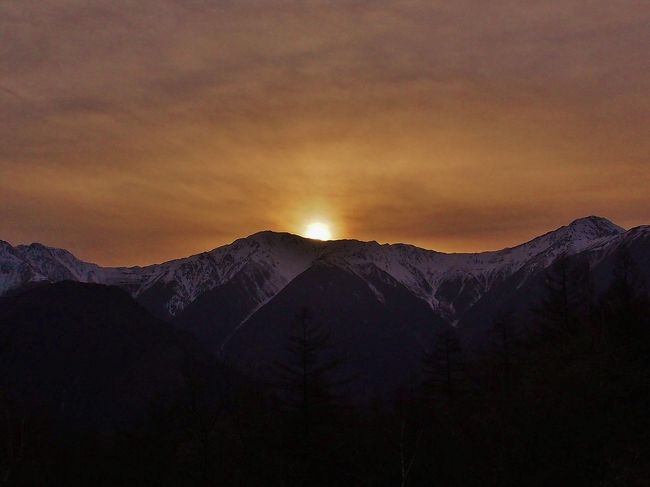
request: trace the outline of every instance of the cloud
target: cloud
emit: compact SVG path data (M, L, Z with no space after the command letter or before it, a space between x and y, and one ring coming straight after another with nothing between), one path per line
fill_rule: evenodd
M626 1L461 1L205 0L55 0L48 2L17 0L0 4L0 216L4 240L38 240L71 248L87 258L106 263L147 263L198 251L264 228L299 231L312 213L328 214L344 236L408 242L451 250L477 250L511 244L584 214L603 213L628 226L649 220L648 174L650 91L647 61L649 6Z

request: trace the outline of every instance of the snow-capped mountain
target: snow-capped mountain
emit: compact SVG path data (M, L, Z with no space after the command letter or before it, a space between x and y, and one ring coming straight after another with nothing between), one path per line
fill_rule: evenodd
M169 319L177 316L200 296L230 282L242 273L255 271L256 277L247 290L252 299L248 315L270 300L295 277L317 263L326 263L346 269L366 281L379 300L384 299L372 283L378 270L398 282L449 320L453 321L493 286L526 266L532 270L546 267L559 256L573 254L593 247L606 245L625 234L625 230L603 218L586 217L516 247L494 252L446 254L402 244L383 244L350 240L319 242L284 233L260 232L211 251L157 265L128 268L106 268L81 261L67 251L38 244L12 246L0 241L0 294L31 282L69 280L116 285L129 291L133 296L151 304L156 314Z
M355 370L373 379L363 382L369 391L402 384L419 366L420 354L441 326L457 325L462 333L469 333L475 342L483 340L487 324L505 310L512 311L513 306L531 306L537 296L547 268L562 257L587 260L594 275L604 284L612 273L612 263L622 250L633 253L646 278L650 280L650 226L640 227L627 231L603 218L586 217L513 248L490 252L446 254L403 244L385 244L347 240L320 242L285 233L261 232L204 253L156 265L128 268L107 268L80 261L67 251L37 244L12 246L0 241L0 295L33 283L69 280L117 286L129 292L143 307L199 338L207 348L235 364L254 369L268 367L282 349L284 333L302 306L307 306L336 336L343 352L358 362Z
M37 243L13 247L6 242L0 240L0 294L32 282L46 281L55 282L67 280L114 285L126 289L136 298L155 289L166 289L171 291L165 303L163 315L173 317L204 292L226 283L250 262L255 262L267 269L269 279L262 283L257 291L262 296L271 296L297 274L307 268L314 259L317 248L311 241L297 237L269 232L262 232L211 251L157 265L126 268L108 268L81 261L65 250L48 247Z

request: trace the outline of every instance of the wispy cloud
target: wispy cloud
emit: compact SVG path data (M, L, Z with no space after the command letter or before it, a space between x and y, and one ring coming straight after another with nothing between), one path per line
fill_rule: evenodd
M209 248L263 228L297 231L313 213L332 217L343 236L391 241L405 240L446 250L482 249L508 245L584 214L601 213L626 226L650 221L649 171L650 69L648 62L650 5L627 1L499 1L277 0L95 0L6 1L0 7L0 238L16 241L38 240L70 248L84 257L106 263L146 263Z

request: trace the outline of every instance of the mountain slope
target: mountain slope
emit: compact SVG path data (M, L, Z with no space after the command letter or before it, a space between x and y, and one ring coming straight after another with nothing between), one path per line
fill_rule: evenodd
M287 330L303 305L311 307L315 319L331 330L351 366L347 369L363 376L360 387L369 395L412 381L419 372L422 351L431 346L437 328L457 325L468 344L484 346L491 323L504 313L529 312L541 297L546 269L562 258L585 260L600 291L607 287L616 259L629 250L650 282L650 240L647 226L627 231L602 218L586 217L513 248L473 254L446 254L403 244L390 245L350 240L319 242L284 233L261 232L208 252L154 266L127 268L105 268L82 262L64 250L53 249L37 244L13 247L5 243L0 244L0 289L6 293L32 283L71 279L83 282L97 282L121 287L153 314L194 335L209 350L250 371L264 375L270 364L282 359Z
M385 272L451 322L455 322L485 293L526 266L532 269L545 267L560 255L576 253L593 246L603 245L623 234L623 229L602 218L587 217L516 247L498 251L473 254L446 254L401 244L392 245L350 240L319 242L284 233L262 232L205 253L152 266L128 268L104 268L78 260L67 251L36 244L12 247L5 242L0 242L0 294L30 282L71 280L120 286L126 290L158 317L186 322L200 316L204 322L224 313L235 327L262 305L270 300L294 278L317 262L326 262L349 270L371 285L367 276L377 268ZM226 310L219 304L221 295L228 292L245 293L247 302L236 312Z
M550 275L558 275L558 259L548 259L544 262L544 256L539 256L527 265L482 296L463 317L458 325L469 348L484 349L490 340L490 328L495 321L503 319L527 323L532 327L536 319L534 311L540 304L546 292L546 282ZM613 238L599 240L584 248L581 252L561 254L564 259L563 264L569 275L569 279L577 279L583 273L593 299L603 295L610 288L621 264L625 262L631 275L632 284L639 293L650 293L650 226L640 226L632 229Z
M145 413L151 401L161 397L171 399L178 396L185 384L187 375L196 370L210 370L212 362L209 354L200 348L192 337L175 329L169 324L152 317L124 291L114 287L65 281L53 284L44 284L0 299L0 385L3 397L22 411L76 428L90 427L95 430L110 430Z
M425 302L419 299L401 284L379 269L363 278L340 266L320 262L311 267L291 282L267 305L261 308L234 333L229 336L223 347L223 355L227 362L236 364L253 375L261 376L273 382L276 364L287 361L287 337L295 325L296 318L303 307L308 308L313 324L320 326L330 334L332 353L342 360L338 378L351 378L355 396L369 398L376 394L394 390L415 380L420 371L422 346L430 346L437 330L446 325Z

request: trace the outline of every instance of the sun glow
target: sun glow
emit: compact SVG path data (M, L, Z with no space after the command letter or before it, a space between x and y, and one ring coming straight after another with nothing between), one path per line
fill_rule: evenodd
M307 238L319 240L329 240L332 238L332 234L329 225L325 223L319 222L313 222L308 224L305 231L305 235Z

